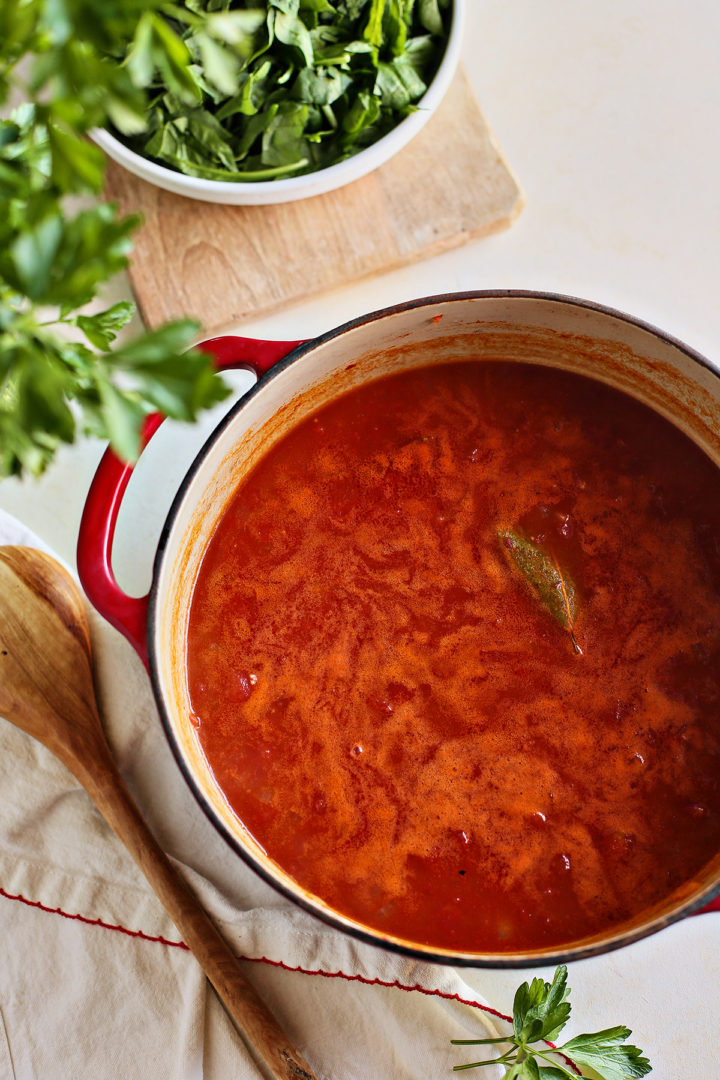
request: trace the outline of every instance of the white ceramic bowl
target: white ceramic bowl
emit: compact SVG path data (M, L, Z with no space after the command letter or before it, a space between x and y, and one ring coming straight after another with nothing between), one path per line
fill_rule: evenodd
M97 130L92 133L93 140L113 159L132 173L166 190L202 201L238 205L259 205L294 201L334 190L365 175L381 165L400 150L422 129L445 94L457 69L461 46L466 0L453 0L452 18L445 51L437 71L426 92L418 103L418 109L375 143L353 156L334 165L304 175L271 181L218 181L191 177L156 163L134 152L105 130Z

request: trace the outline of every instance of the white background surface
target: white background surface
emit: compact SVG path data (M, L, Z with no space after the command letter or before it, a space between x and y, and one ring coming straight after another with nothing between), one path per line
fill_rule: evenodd
M488 118L526 193L527 206L511 231L372 281L349 287L277 316L241 326L243 334L276 338L312 336L364 312L421 295L465 289L513 287L565 292L611 305L661 326L720 365L720 78L717 61L720 8L713 0L607 0L602 5L584 0L470 0L463 60ZM653 1062L658 1080L716 1075L715 1017L720 1011L720 914L692 919L630 949L572 966L570 976L579 1030L626 1022ZM162 432L135 476L123 511L116 566L123 585L138 590L148 586L153 547L176 486L210 419L192 433ZM0 483L0 505L29 525L64 558L72 563L82 503L102 447L87 441L63 452L42 480ZM520 973L476 972L466 976L497 1008L508 1010ZM111 296L126 295L126 284L117 282Z

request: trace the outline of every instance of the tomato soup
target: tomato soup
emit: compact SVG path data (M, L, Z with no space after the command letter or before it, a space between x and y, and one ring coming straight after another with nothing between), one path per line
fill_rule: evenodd
M204 754L231 808L268 855L301 885L344 915L404 941L464 951L514 951L564 945L628 921L689 881L720 849L720 471L688 438L645 405L590 379L547 367L478 361L431 366L377 379L334 400L290 431L254 467L226 508L201 564L188 618L187 672L193 720Z

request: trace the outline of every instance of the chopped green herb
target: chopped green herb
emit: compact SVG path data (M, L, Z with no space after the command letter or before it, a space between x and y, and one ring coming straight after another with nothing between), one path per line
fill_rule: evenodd
M134 151L191 176L240 182L256 181L311 172L346 159L382 137L415 109L439 63L448 31L450 0L250 0L239 10L228 10L229 0L190 0L143 14L122 61L134 84L148 92L150 103L147 130L140 132L120 128L119 135ZM174 48L168 49L170 29L175 30Z

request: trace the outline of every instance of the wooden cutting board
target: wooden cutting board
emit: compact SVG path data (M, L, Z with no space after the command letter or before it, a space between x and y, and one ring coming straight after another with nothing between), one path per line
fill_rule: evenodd
M260 316L339 285L399 267L508 227L522 208L522 194L486 123L465 73L461 69L437 112L409 145L379 169L339 190L294 203L253 207L234 207L189 200L151 185L110 162L106 192L126 212L141 211L145 222L137 234L129 274L145 325L153 327L173 317L194 316L210 333L252 316Z

